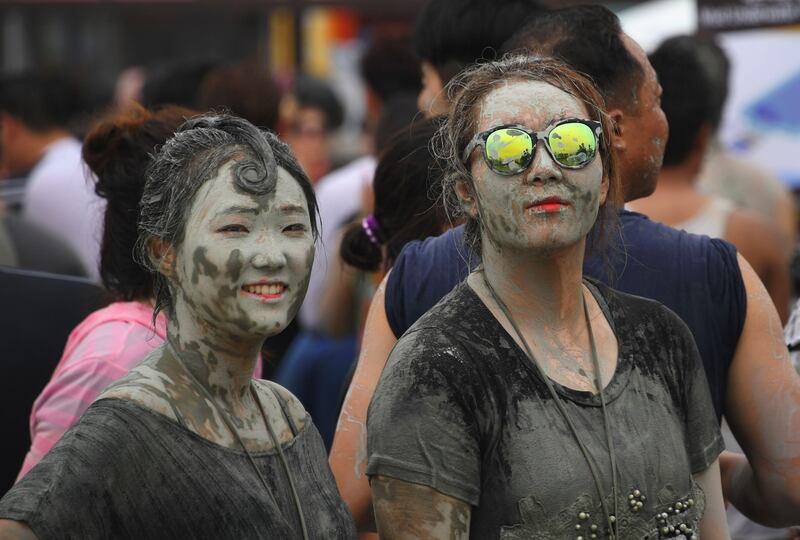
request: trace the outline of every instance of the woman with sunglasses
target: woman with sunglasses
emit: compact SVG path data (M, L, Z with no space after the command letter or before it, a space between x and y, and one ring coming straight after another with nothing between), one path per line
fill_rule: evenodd
M717 461L722 444L702 367L691 334L676 316L658 303L617 292L582 276L584 252L588 239L597 251L613 231L618 182L614 155L608 151L611 131L599 93L587 79L555 60L514 56L468 69L454 81L452 107L440 134L440 149L448 161L444 188L466 220L466 235L483 264L402 336L388 360L370 406L368 420L368 464L377 528L382 538L584 538L728 538Z

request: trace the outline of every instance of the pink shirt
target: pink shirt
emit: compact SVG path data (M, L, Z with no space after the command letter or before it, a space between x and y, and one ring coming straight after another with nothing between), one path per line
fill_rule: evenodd
M30 417L31 447L26 456L17 480L21 478L44 457L66 431L76 423L84 412L105 388L125 375L154 349L162 344L166 336L166 317L160 312L154 329L152 323L152 306L138 302L116 302L91 314L72 331L68 339L62 356L50 380L34 403ZM262 362L258 362L253 376L260 379Z

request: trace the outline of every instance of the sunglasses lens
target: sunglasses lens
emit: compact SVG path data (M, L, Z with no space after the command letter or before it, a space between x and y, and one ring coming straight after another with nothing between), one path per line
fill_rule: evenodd
M557 126L549 133L548 142L555 160L565 167L581 167L589 163L595 155L597 150L597 140L593 129L586 124L575 122L568 122Z
M529 166L532 160L533 146L531 137L526 133L518 129L510 128L501 128L491 133L488 137L485 144L485 154L487 163L492 170L501 174L516 174Z

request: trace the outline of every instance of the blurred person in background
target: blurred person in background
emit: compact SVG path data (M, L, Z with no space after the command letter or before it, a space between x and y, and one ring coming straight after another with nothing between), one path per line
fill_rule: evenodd
M82 277L87 277L87 273L83 263L75 252L63 241L42 227L31 222L19 215L9 212L5 214L0 209L0 266L6 266L29 270Z
M370 209L345 229L339 229L335 244L340 247L340 255L332 261L321 305L320 322L325 335L338 338L354 335L356 342L375 288L402 248L409 241L439 235L449 224L438 195L441 164L432 154L429 144L438 124L430 121L419 121L397 132L388 142L379 159L372 190L364 194L373 199L365 202ZM275 380L297 396L315 420L326 447L330 448L337 420L344 386L357 355L357 344L350 354L326 354L318 345L309 351L310 343L299 342L276 373Z
M748 456L724 452L720 460L724 491L729 499L748 516L770 526L789 526L800 512L800 479L796 467L800 446L794 434L800 430L800 382L792 367L781 335L778 314L758 276L730 243L676 230L651 221L642 214L620 211L621 245L606 252L614 270L610 272L604 258L587 259L588 273L624 292L658 300L678 314L690 328L701 353L718 419L724 412ZM504 46L508 50L521 50L560 57L582 72L590 75L605 95L607 107L616 125L613 143L619 158L624 199L628 201L649 195L655 188L667 133L666 119L659 105L660 88L654 72L641 47L622 31L618 18L603 6L583 6L538 14ZM371 518L369 488L364 473L366 464L365 425L367 407L387 357L400 335L465 277L476 262L463 242L464 227L460 226L428 240L408 243L377 291L367 317L361 355L338 424L331 455L332 466L342 492L360 526L367 527Z
M67 430L74 425L103 389L126 374L165 340L166 318L162 313L153 321L154 276L132 258L138 233L139 205L145 181L145 172L152 154L172 136L181 124L196 113L188 109L172 106L149 110L132 104L128 111L107 117L96 124L84 140L82 152L84 160L96 177L95 191L106 201L101 251L100 276L112 303L90 315L73 330L50 380L34 403L30 416L31 446L20 471L18 481L44 457Z
M114 108L120 111L124 111L133 104L140 104L144 101L142 94L146 79L146 70L140 66L132 66L122 70L116 78L112 100Z
M718 132L721 123L729 87L730 63L728 56L713 38L696 39L697 61L702 64L709 83L708 94L712 134L696 186L701 192L731 200L736 207L752 211L773 224L780 231L789 251L793 249L797 231L797 222L794 205L794 198L785 184L778 176L766 169L736 156L724 148Z
M227 109L231 114L244 118L258 127L275 131L278 125L281 92L268 69L248 60L236 63L218 66L212 69L206 74L198 91L197 108L204 111Z
M61 74L28 72L21 74L4 76L0 82L0 133L3 167L11 176L27 176L22 210L25 220L42 229L62 242L79 257L85 273L95 280L99 280L99 242L103 205L102 200L96 196L81 159L81 144L69 130L68 125L82 109L81 91L74 81Z
M340 100L327 82L308 75L299 75L294 81L289 91L284 94L280 107L280 116L279 133L292 149L303 169L315 183L330 171L332 164L331 147L333 134L344 122L344 110Z
M193 109L197 107L198 93L204 78L220 63L213 59L197 59L193 60L177 60L167 61L145 69L145 79L141 91L142 105L149 108L160 105L177 105Z
M418 109L427 116L445 115L448 111L449 103L444 88L451 78L478 59L493 59L505 41L532 16L545 8L540 0L506 0L502 2L494 2L486 0L430 0L417 18L414 43L416 52L420 62L422 89L418 97Z
M370 44L361 61L361 72L366 88L367 105L366 134L371 152L326 175L315 186L323 226L307 295L300 312L299 320L305 331L320 331L320 304L324 293L327 272L338 260L338 247L337 236L341 227L348 223L361 212L364 194L370 190L377 161L376 155L385 149L383 145L395 131L407 126L416 114L416 107L410 108L408 95L419 93L418 62L411 50L411 43L406 36L393 36L384 38L378 37ZM391 107L387 110L386 106L391 102Z
M692 233L725 239L733 243L754 269L768 290L782 320L787 321L790 297L789 254L785 243L776 227L754 212L736 207L730 200L699 192L696 183L718 121L719 107L713 102L714 88L710 74L701 58L704 50L701 39L690 36L678 36L665 41L650 56L650 61L656 71L663 90L661 104L671 129L665 147L663 162L655 192L651 196L628 203L628 207L666 225Z

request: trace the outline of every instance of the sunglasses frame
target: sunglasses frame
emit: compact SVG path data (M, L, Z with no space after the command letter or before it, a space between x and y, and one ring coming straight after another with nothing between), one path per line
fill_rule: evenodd
M535 158L538 141L542 140L546 150L555 163L565 169L581 169L589 165L597 155L597 150L587 162L577 166L563 165L555 156L550 146L549 139L550 133L559 126L569 123L577 123L585 125L591 128L594 135L596 147L599 147L602 140L602 125L600 121L577 118L567 118L553 122L545 130L537 132L529 129L525 126L516 124L505 124L497 126L476 134L467 145L461 158L465 165L469 163L469 158L476 147L481 146L484 160L492 171L499 175L510 176L520 174L529 168ZM524 168L514 172L507 172L499 171L493 168L489 159L486 154L486 142L489 136L499 130L508 128L517 129L527 134L531 138L532 146L530 161Z

